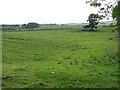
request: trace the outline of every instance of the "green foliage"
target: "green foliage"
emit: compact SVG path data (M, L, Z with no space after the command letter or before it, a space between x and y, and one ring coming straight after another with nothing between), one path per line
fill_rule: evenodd
M12 30L19 30L20 29L20 25L7 25L3 24L2 27L3 32L5 30L9 31Z
M25 24L22 25L22 29L30 29L39 28L39 24L34 22L29 22L31 23Z
M101 27L101 31L99 32L81 32L77 30L72 29L70 30L50 30L32 31L10 32L3 32L3 46L2 50L3 54L2 56L3 60L3 76L10 76L13 78L3 80L3 88L110 88L114 88L118 87L118 55L117 57L118 44L117 39L114 37L118 34L116 32L112 33L109 31L110 27L107 27L108 29Z
M118 23L118 19L120 16L120 3L118 3L113 9L112 15L113 19L116 19L117 21L117 25Z
M112 15L113 19L117 19L118 15L118 5L117 5L113 8L113 12Z
M89 25L84 26L85 29L90 29L88 30L93 31L95 30L93 29L98 27L96 25L100 22L97 20L101 18L100 17L98 14L90 14L87 21L89 21Z
M103 18L107 17L105 18L109 19L109 17L112 13L113 18L117 18L118 16L119 14L120 16L120 6L115 4L118 2L119 3L117 0L114 0L106 3L106 0L104 1L102 2L98 0L88 0L90 1L86 1L91 5L89 6L99 7L99 9L98 13L101 14L102 14L102 18ZM108 1L110 0L107 0ZM118 8L118 6L119 6L119 7Z
M39 28L39 24L32 22L31 22L27 24L27 28L31 28L31 29L35 28Z

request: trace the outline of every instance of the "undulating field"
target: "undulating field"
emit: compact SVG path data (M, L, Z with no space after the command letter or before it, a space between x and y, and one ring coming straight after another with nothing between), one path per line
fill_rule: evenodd
M84 32L76 30L50 30L32 31L10 32L3 32L3 46L2 50L3 54L2 56L3 62L2 60L3 66L3 77L6 76L10 76L11 78L7 78L3 79L3 88L83 88L81 87L88 88L107 88L118 87L118 53L118 47L117 32L113 32L104 29L98 32Z

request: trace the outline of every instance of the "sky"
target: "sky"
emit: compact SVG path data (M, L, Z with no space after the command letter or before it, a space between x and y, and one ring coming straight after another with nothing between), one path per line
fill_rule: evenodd
M55 23L59 24L64 23L86 23L89 15L92 13L97 13L98 9L99 8L90 7L90 5L85 3L87 1L85 0L0 0L0 12L1 10L0 17L0 24L22 24L31 22L35 22L40 24L51 23Z

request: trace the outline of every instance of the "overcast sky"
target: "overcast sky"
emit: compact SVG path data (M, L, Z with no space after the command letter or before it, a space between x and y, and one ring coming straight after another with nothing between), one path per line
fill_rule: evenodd
M57 24L64 23L80 23L87 22L88 15L92 13L97 13L97 8L91 7L90 8L89 4L84 3L87 1L85 0L0 0L0 12L1 10L0 17L0 24L21 24L30 22L45 23L59 23Z

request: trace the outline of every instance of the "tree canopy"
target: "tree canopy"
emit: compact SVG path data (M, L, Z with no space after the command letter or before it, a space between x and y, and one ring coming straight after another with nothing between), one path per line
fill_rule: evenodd
M96 28L98 27L96 26L99 22L100 17L99 16L98 14L91 14L88 16L88 20L87 20L89 23L89 25L84 26L84 29L91 31L95 31L95 27Z
M120 15L120 3L118 3L113 9L112 15L113 19L119 20L118 19L118 18Z
M33 28L31 29L35 28L38 28L39 26L39 24L37 23L31 22L27 24L27 28Z
M118 0L112 0L114 1L104 0L90 0L85 2L91 4L89 5L95 7L99 7L99 9L98 14L102 14L102 17L105 18L105 16L108 20L110 16L111 17L112 16L114 20L116 17L116 20L119 15L120 15L119 11L120 13L120 7L118 3L117 4ZM105 2L108 1L110 2ZM120 2L120 1L119 0L119 2ZM104 2L104 3L103 4L103 2Z
M28 24L24 24L23 23L22 28L32 29L37 28L39 28L39 24L34 22L30 22Z

